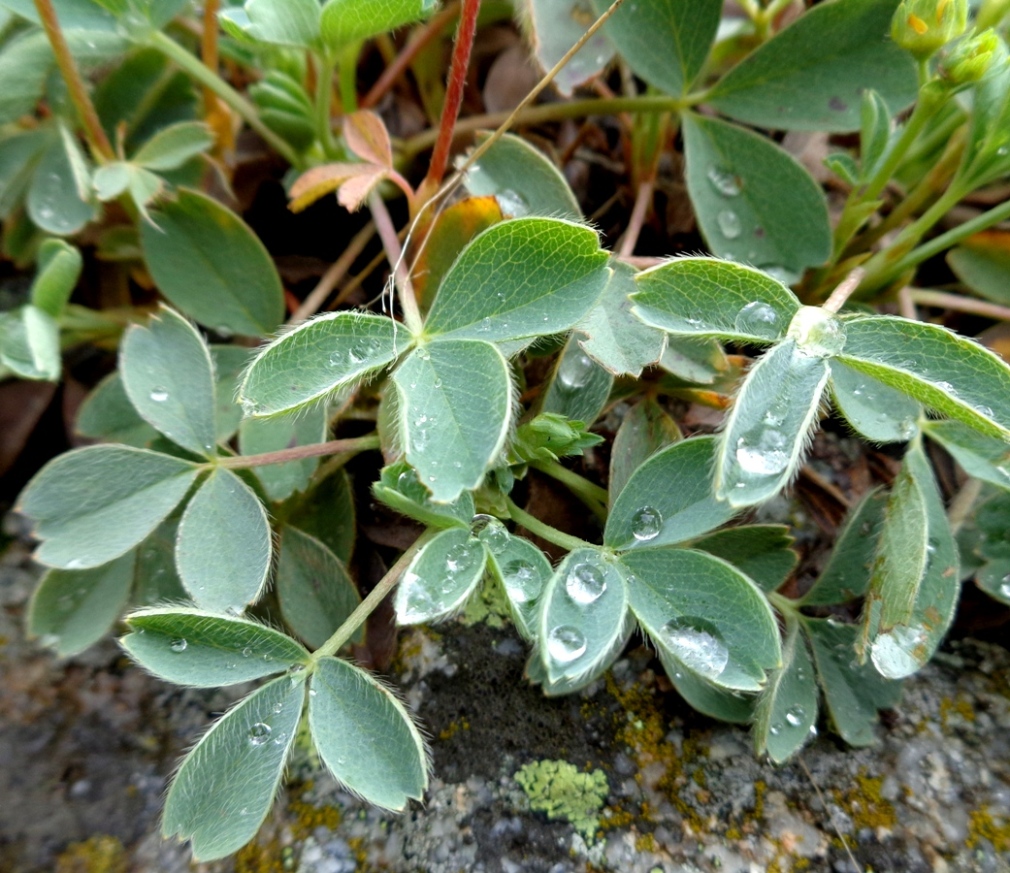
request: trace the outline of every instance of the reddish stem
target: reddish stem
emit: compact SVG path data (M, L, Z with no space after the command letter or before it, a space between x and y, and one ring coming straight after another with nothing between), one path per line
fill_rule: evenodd
M456 122L461 107L467 72L475 36L480 0L463 0L459 27L457 32L449 75L446 96L440 123L439 135L434 147L430 167L421 189L426 192L436 191L445 175Z

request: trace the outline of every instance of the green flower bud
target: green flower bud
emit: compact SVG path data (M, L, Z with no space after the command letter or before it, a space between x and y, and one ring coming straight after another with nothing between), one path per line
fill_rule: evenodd
M994 30L989 29L981 33L961 40L944 53L938 67L938 71L943 80L957 87L969 85L981 80L990 69L1000 47L1000 39Z
M967 26L968 0L902 0L892 19L891 34L893 41L920 59L928 58L943 46L964 33Z

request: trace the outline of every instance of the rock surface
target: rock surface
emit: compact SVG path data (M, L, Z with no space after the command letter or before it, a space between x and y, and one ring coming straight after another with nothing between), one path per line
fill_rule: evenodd
M426 803L398 817L361 806L303 757L292 766L291 781L254 844L226 863L191 865L187 849L157 836L161 797L178 756L242 690L202 691L172 688L141 673L109 641L64 664L22 638L23 609L38 574L17 544L0 559L0 873L47 871L159 871L349 873L368 870L499 873L557 873L610 870L631 873L760 873L766 871L993 873L1010 870L1010 655L1005 649L971 642L955 643L907 685L903 700L878 729L879 744L866 750L848 750L823 730L797 760L779 769L754 759L745 730L715 723L691 712L669 688L646 649L633 649L589 693L549 701L522 679L525 650L510 628L455 624L403 633L393 677L429 732L435 772ZM581 770L605 772L609 790L596 833L587 839L568 823L535 812L513 775L523 764L544 759L568 761Z

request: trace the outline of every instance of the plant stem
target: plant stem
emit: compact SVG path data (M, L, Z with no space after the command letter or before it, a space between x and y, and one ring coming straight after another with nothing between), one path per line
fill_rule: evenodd
M374 190L369 197L369 204L378 233L382 241L386 256L393 270L394 280L407 328L415 336L421 333L423 324L412 283L403 260L402 251L398 237L385 204L378 192Z
M375 223L370 221L348 243L338 259L330 266L310 293L288 320L289 325L298 324L318 311L334 288L344 277L376 232Z
M94 159L100 162L114 161L116 157L114 150L102 126L85 84L62 31L54 8L52 0L33 0L45 33L54 53L57 65L79 116Z
M948 309L980 315L1001 321L1010 321L1010 307L1004 306L986 301L977 300L960 295L922 289L908 288L910 299L917 305Z
M425 193L435 192L444 177L454 136L454 128L459 115L476 29L481 0L463 0L460 21L455 41L449 74L447 89L437 137L428 172L420 188Z
M380 442L377 433L350 439L340 439L312 445L294 447L262 454L221 458L216 461L217 466L232 469L243 469L284 463L292 461L341 453L356 454L365 451L379 448Z
M317 136L325 154L329 157L335 157L335 147L332 128L331 113L331 107L333 87L333 77L336 64L335 60L327 56L316 56L317 63L315 103Z
M195 80L215 93L256 131L265 142L294 167L300 167L302 162L299 156L291 146L262 122L253 105L213 71L208 68L198 59L169 37L160 31L151 31L146 37L147 44L162 53Z
M519 507L510 497L506 496L505 501L511 518L531 533L568 551L586 547L592 547L592 544L578 538L562 532L536 518Z
M605 522L607 515L606 509L609 499L608 491L555 461L531 461L529 465L563 484L591 510L599 521Z
M857 267L834 289L822 308L829 312L838 313L852 294L858 287L864 275L864 269Z
M984 484L980 479L969 478L951 501L948 511L948 519L951 531L955 536L963 525L972 515L972 511L981 492Z
M325 643L313 653L312 657L314 661L335 655L351 638L357 630L397 584L402 574L419 550L438 533L438 529L428 529L406 550L354 611Z
M770 603L782 613L785 615L799 616L799 607L797 603L791 599L773 591L766 595Z

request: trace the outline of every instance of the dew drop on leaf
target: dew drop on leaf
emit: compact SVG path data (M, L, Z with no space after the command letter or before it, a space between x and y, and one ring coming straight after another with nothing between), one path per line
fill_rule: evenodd
M499 207L504 214L514 217L521 217L526 216L529 212L529 206L526 200L522 195L515 191L510 189L505 189L496 195Z
M742 333L772 339L778 338L779 332L778 326L779 317L775 310L768 304L760 301L752 301L742 308L735 318L735 328Z
M509 535L504 525L496 519L491 518L479 533L478 537L491 554L495 555L499 555L507 548L509 541Z
M1006 576L1004 576L998 590L1000 596L1005 598L1010 599L1010 573Z
M786 438L780 431L773 429L764 429L756 433L743 436L738 439L735 454L737 463L744 474L757 477L775 475L779 474L788 466L789 456L786 450Z
M871 648L871 659L878 672L887 679L900 679L912 674L922 666L928 653L923 647L927 637L925 630L918 626L900 626L880 635L874 641Z
M796 727L801 726L806 714L802 706L798 705L794 705L787 710L785 717L786 722L791 726Z
M738 176L726 169L717 165L712 165L706 170L706 175L712 185L718 193L726 197L733 197L737 196L741 193L742 187L741 181Z
M665 641L675 656L685 665L706 678L715 678L725 670L729 660L729 652L716 630L708 628L699 620L685 618L672 620L664 626L662 632Z
M800 351L809 356L825 358L834 356L842 352L846 338L844 324L831 313L820 307L812 306L803 306L797 311L790 324L787 335L795 341Z
M454 546L446 553L446 569L449 575L454 575L465 572L473 568L477 562L479 553L476 541L471 539L468 543L461 543Z
M252 648L247 646L243 648L241 653L244 658L249 658L252 654Z
M248 740L251 745L258 746L265 744L268 740L272 731L269 725L261 722L251 726L248 732Z
M169 646L172 652L179 653L184 652L187 648L188 644L185 639L180 638L172 641Z
M606 575L603 569L594 563L587 561L577 562L569 571L566 580L566 591L573 601L581 605L588 605L599 599L607 588Z
M548 653L553 660L562 664L569 663L580 657L586 650L587 645L585 637L582 632L573 626L563 625L554 628L548 635L547 646Z
M591 360L585 353L580 352L575 354L569 354L562 359L558 370L557 379L562 388L572 391L580 389L587 385L592 374L593 364Z
M536 599L540 593L540 588L535 567L528 562L521 560L516 560L509 563L502 569L503 582L511 600L516 603L525 603Z
M731 210L722 210L716 215L716 220L720 231L726 239L731 240L738 238L742 230L742 223L737 213Z
M646 505L635 512L632 518L632 534L637 541L648 541L654 539L662 529L663 519L661 512L652 506Z
M159 403L167 401L169 397L169 392L163 388L153 388L149 395L151 400Z

